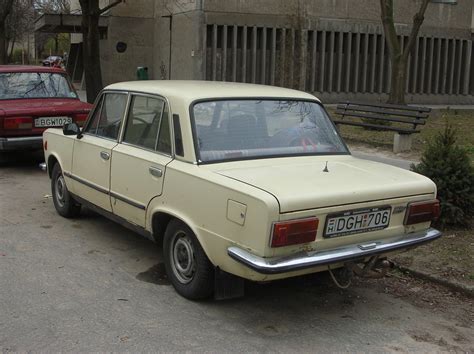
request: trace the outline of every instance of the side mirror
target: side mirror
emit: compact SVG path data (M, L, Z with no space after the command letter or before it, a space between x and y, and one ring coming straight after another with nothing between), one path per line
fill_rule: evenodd
M66 135L77 135L80 133L80 129L76 122L72 122L74 123L68 123L63 126L63 134Z

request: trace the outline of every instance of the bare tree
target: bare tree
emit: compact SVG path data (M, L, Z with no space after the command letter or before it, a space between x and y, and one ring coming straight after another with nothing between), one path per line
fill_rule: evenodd
M405 88L407 76L407 66L409 54L414 48L419 31L424 19L424 15L430 0L417 0L421 3L418 11L414 16L411 30L406 47L402 48L399 42L394 22L394 9L393 0L380 0L381 12L381 17L387 45L389 50L391 65L391 85L389 97L389 103L405 104Z
M34 0L34 5L36 13L40 16L44 14L70 14L70 0ZM35 35L35 43L38 53L43 53L45 45L50 38L54 38L55 42L55 54L59 54L58 49L59 33L53 33L36 32Z
M10 49L10 53L8 57L8 61L12 61L12 56L14 49L16 43L23 40L26 35L33 33L33 25L35 16L33 4L33 0L14 0L12 9L5 22L5 36L7 43L7 49L9 43Z
M35 0L35 5L34 3L35 8L39 15L46 14L57 14L55 13L70 14L70 0Z
M7 18L12 10L14 0L0 0L0 64L6 64L7 60L7 47L8 41L7 43L6 24Z
M99 5L99 0L79 0L82 12L83 53L83 59L87 97L87 101L91 103L93 102L103 86L100 59L100 42L99 21L101 14L102 14L123 1L119 0L113 2L101 9Z

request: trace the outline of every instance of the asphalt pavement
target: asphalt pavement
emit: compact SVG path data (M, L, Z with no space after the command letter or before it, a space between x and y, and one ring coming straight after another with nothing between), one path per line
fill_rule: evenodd
M433 352L452 350L467 352L474 351L472 322L416 305L394 294L378 291L370 286L355 285L347 290L341 290L317 277L301 278L267 284L246 284L246 296L237 300L192 302L177 295L164 274L160 247L130 231L91 212L86 212L76 219L65 219L56 214L50 195L50 182L45 173L36 168L41 156L34 159L22 156L0 167L0 351L88 352L93 351L122 351L265 352L269 351L286 352L392 352L396 351Z

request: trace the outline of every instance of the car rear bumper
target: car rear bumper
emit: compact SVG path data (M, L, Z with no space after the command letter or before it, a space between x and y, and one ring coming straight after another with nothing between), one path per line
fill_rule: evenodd
M407 234L387 239L366 243L351 245L335 249L321 251L301 252L289 256L279 257L265 258L254 255L247 251L238 247L232 246L227 249L228 255L235 260L245 265L255 271L262 274L276 274L300 270L313 267L346 262L350 261L361 260L367 257L384 254L399 250L403 250L423 244L434 240L440 237L442 233L435 229L431 228L422 232Z
M42 149L42 136L33 136L29 137L15 137L3 138L5 137L0 138L0 151L26 150L37 150Z

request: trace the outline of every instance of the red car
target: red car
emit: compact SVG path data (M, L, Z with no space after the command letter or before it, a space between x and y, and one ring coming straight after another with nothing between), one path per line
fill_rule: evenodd
M49 67L23 66L0 66L0 151L23 150L34 150L42 148L42 132L49 127L59 127L71 122L77 122L80 126L86 120L92 105L79 100L77 93L70 82L65 71L59 68Z

